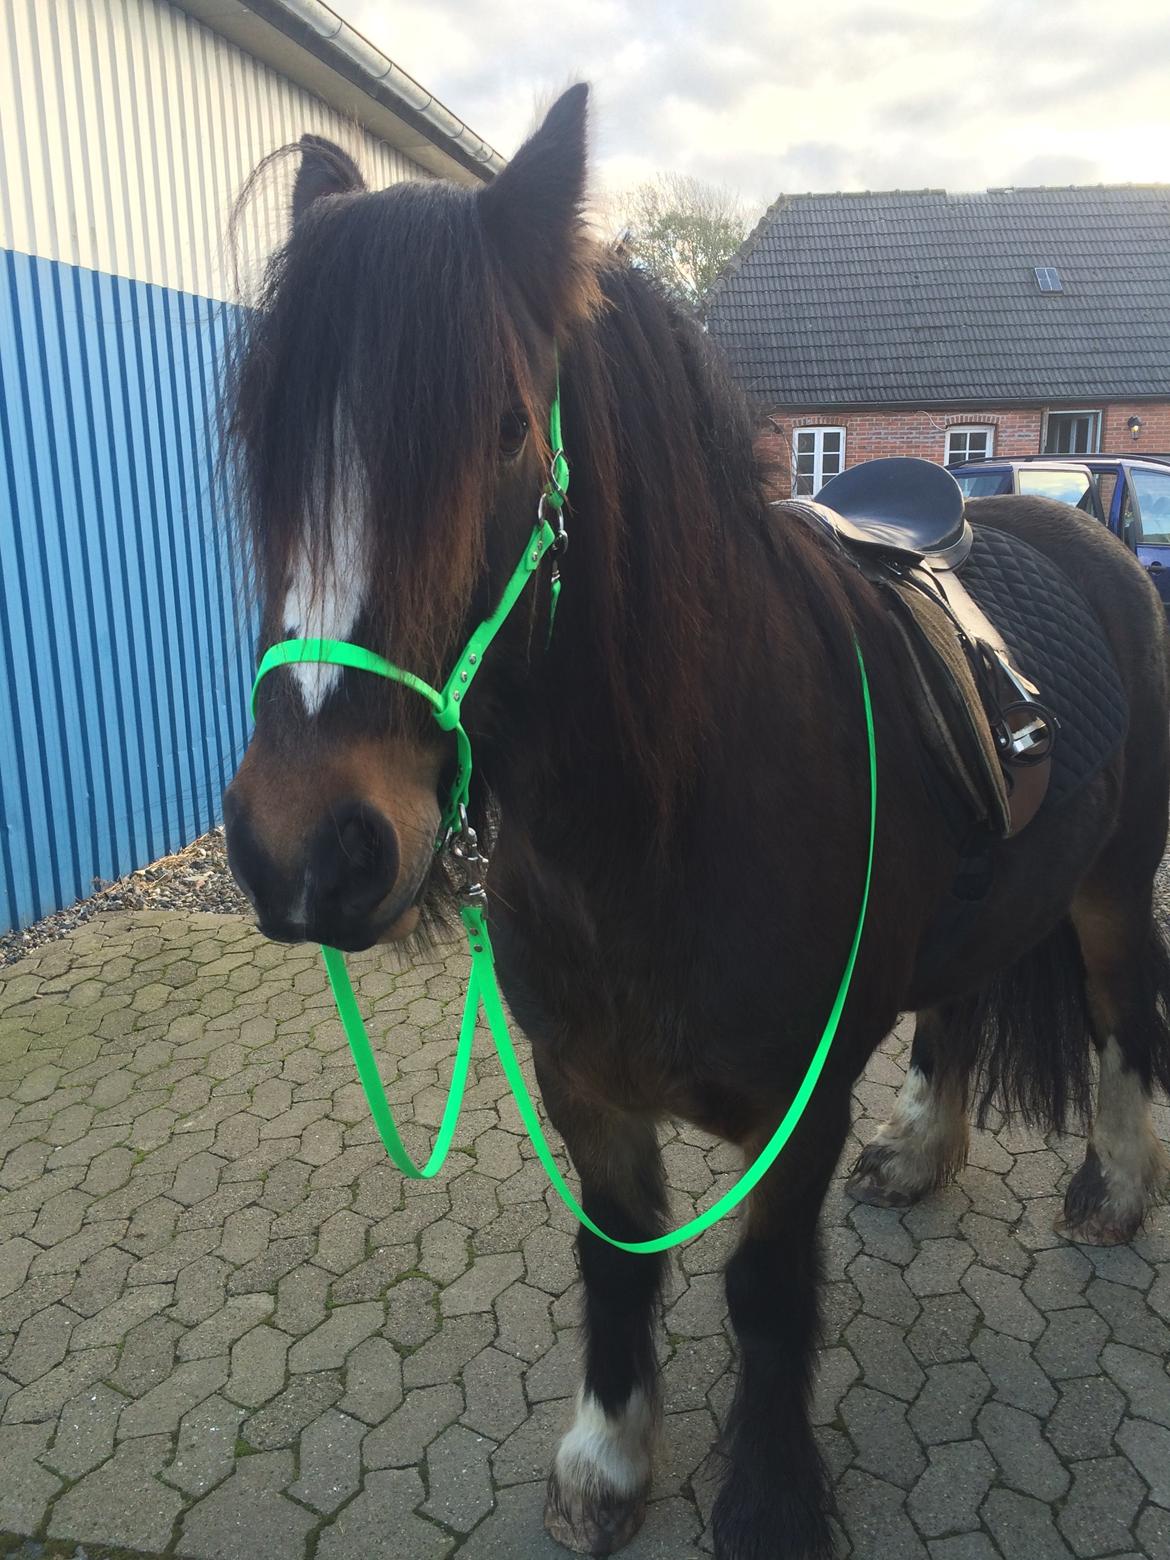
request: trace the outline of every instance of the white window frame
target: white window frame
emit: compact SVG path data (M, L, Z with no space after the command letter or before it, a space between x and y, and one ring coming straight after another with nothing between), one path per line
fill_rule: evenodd
M826 479L824 471L824 434L840 434L839 462L839 472L845 469L847 431L845 425L803 425L794 427L792 433L792 497L814 496L824 484ZM798 440L801 435L814 435L813 459L814 463L812 493L803 495L799 492L797 459L798 453Z
M1058 457L1064 454L1073 459L1082 454L1091 455L1100 453L1100 445L1103 417L1101 408L1058 408L1045 410L1042 434L1042 454ZM1092 432L1089 449L1083 451L1053 452L1048 449L1049 426L1052 417L1063 418L1088 417L1092 419Z
M945 433L945 464L949 465L961 461L967 461L973 458L968 451L960 457L952 452L951 442L953 435L965 435L978 434L986 436L987 443L984 455L979 458L988 459L994 456L995 425L964 424L947 426Z

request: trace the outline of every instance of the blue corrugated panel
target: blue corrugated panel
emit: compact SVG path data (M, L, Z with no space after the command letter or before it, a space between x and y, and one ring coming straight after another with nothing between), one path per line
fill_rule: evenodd
M190 841L218 820L220 794L245 744L246 694L256 646L233 586L225 530L214 515L215 397L228 320L219 302L0 249L0 930L25 924L92 891L93 878L112 879Z

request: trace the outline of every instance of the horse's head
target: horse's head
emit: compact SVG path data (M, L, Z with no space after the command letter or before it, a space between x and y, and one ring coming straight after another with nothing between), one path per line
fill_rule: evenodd
M260 602L262 642L321 637L357 642L439 687L474 624L489 612L531 529L548 467L547 414L555 383L556 343L596 305L595 263L582 224L586 88L566 92L505 171L478 193L438 182L410 183L371 193L341 149L309 136L301 142L289 239L270 266L260 304L246 323L229 402L231 430ZM322 663L281 667L259 684L255 733L224 799L229 861L266 934L354 949L408 935L417 924L454 754L419 695L368 673ZM475 686L476 708L491 709L493 679L531 643L535 593Z

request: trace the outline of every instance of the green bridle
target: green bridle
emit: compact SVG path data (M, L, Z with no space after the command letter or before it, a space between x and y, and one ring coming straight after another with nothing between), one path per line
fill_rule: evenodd
M487 865L466 815L473 755L462 719L463 702L487 651L546 555L559 552L567 543L563 513L570 471L562 449L559 382L549 412L551 462L531 536L491 615L474 630L441 690L365 647L344 641L318 638L289 639L271 646L261 659L251 691L253 716L260 680L278 667L301 663L321 663L368 672L402 684L429 702L437 726L456 737L456 771L434 848L448 850L464 872L461 915L471 954L471 969L448 1096L433 1150L422 1167L415 1165L400 1139L341 951L323 946L321 950L336 1005L375 1124L387 1153L403 1174L416 1180L435 1177L449 1154L461 1108L479 1012L481 1005L503 1069L540 1162L561 1199L580 1223L609 1244L632 1253L662 1252L705 1231L739 1204L765 1175L798 1125L827 1060L848 996L867 915L876 831L877 775L873 711L861 646L856 646L868 746L869 832L863 892L852 944L830 1013L803 1080L782 1120L759 1155L727 1193L706 1210L669 1233L644 1241L622 1241L601 1230L581 1207L556 1162L512 1044L499 991L487 921L487 896L481 880ZM561 586L555 560L550 603L550 636Z

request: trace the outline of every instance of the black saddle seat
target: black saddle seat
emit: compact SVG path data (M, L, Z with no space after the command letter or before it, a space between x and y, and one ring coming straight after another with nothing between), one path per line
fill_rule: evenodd
M815 502L833 511L844 523L835 527L844 540L859 546L928 558L936 567L953 568L964 560L972 547L970 528L964 517L964 497L954 477L941 466L920 458L895 457L871 460L849 468L829 480L816 495Z

